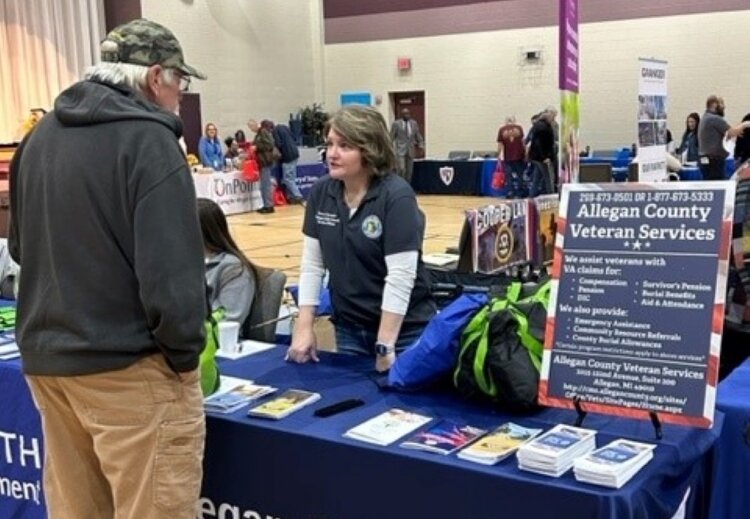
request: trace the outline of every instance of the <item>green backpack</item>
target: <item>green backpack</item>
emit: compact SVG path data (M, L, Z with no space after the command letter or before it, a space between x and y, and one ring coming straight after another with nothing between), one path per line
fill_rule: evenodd
M218 308L209 314L204 324L205 328L206 341L204 349L200 356L201 384L202 391L204 396L210 395L218 390L220 383L220 375L218 365L216 361L216 354L219 345L218 338L218 324L224 317L225 312L224 308Z
M503 409L523 412L533 410L536 404L546 322L546 317L551 285L549 280L531 289L530 293L522 294L523 288L521 282L514 282L509 285L504 296L494 298L474 316L462 333L459 356L453 379L455 387L466 397L489 399Z

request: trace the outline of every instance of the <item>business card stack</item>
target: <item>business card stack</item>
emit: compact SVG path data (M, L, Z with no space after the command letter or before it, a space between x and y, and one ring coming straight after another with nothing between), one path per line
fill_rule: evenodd
M477 463L488 465L494 465L509 456L524 444L540 434L542 430L527 428L511 422L508 422L497 428L471 445L460 451L457 455L460 458Z
M595 439L596 431L559 424L550 430L519 448L517 456L520 469L554 477L559 477L572 467L575 459L580 457L595 449Z
M578 481L614 488L620 488L644 467L653 457L653 452L655 445L622 439L618 439L605 446L595 450L574 461L574 474Z
M370 419L345 432L344 436L354 439L383 446L389 445L404 436L416 430L430 421L432 417L421 415L416 413L405 411L397 408L393 408Z
M433 425L412 435L399 445L404 448L426 451L438 454L447 455L468 445L486 433L486 431L455 420L442 419Z

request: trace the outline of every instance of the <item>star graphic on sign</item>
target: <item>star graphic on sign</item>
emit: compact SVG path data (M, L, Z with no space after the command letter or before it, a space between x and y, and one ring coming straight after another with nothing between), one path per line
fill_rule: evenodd
M638 240L636 240L632 245L633 250L641 250L641 247L642 243Z
M649 241L645 242L645 246L646 248L650 248L651 246L651 242L647 242Z
M627 248L630 246L630 242L629 241L625 241L624 243L624 247Z

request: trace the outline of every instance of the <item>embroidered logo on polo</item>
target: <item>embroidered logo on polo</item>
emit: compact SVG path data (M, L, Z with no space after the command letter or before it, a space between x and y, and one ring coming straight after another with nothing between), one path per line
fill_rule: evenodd
M452 182L454 178L455 173L453 167L448 166L446 167L441 167L439 170L439 174L442 181L448 187Z
M318 225L325 226L333 227L337 226L340 222L338 215L334 213L330 213L318 210L315 215L316 222Z
M361 228L365 236L371 239L375 239L379 238L382 234L383 230L382 223L379 217L375 215L369 215L363 220Z

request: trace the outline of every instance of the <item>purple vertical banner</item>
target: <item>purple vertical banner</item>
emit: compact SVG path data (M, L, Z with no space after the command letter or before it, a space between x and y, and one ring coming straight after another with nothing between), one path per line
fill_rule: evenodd
M579 93L579 48L578 25L578 0L560 0L559 41L559 89Z

